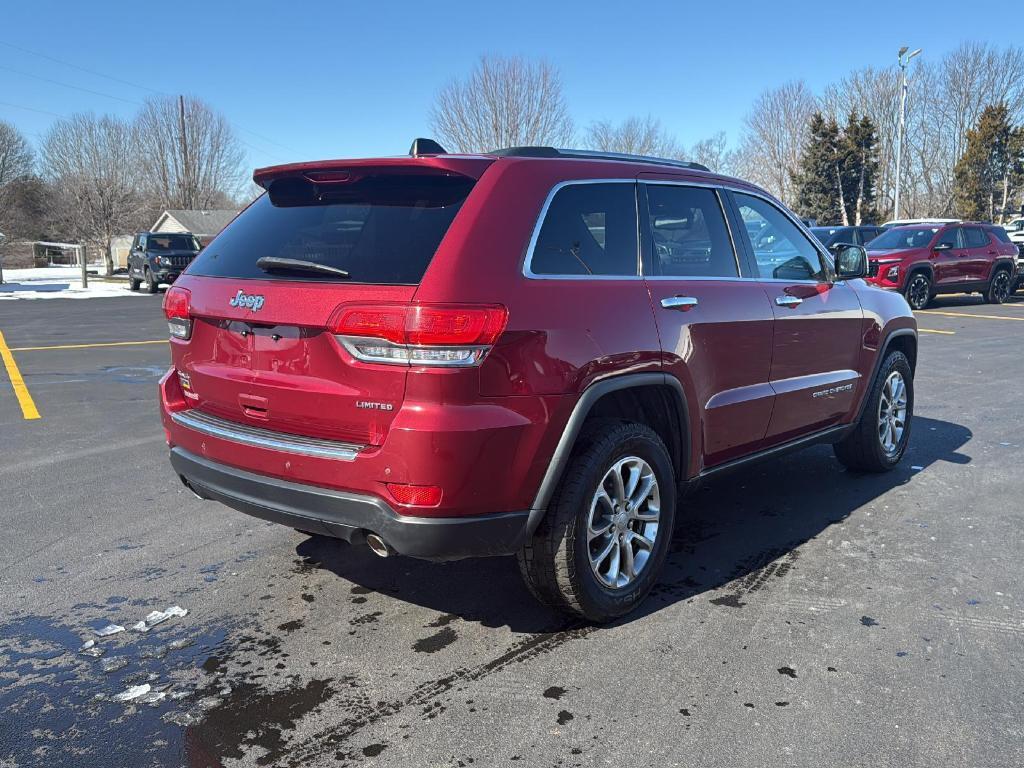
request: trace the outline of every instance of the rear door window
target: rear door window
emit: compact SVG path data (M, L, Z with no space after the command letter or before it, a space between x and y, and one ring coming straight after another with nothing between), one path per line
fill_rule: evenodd
M721 206L716 191L707 188L672 185L648 184L646 188L653 260L651 272L653 276L706 277L738 277L738 265Z
M979 227L968 227L963 229L965 236L965 247L970 249L987 247L990 243L988 235Z
M558 190L550 202L529 260L529 272L535 275L566 276L637 276L638 272L636 189L634 183L578 183L565 186Z
M345 184L314 184L301 179L280 179L271 183L269 192L255 201L203 250L190 267L189 274L214 277L330 281L381 284L418 284L449 227L475 182L463 176L379 174L366 176ZM298 260L346 271L350 277L313 272L307 269L261 269L256 262L263 257Z

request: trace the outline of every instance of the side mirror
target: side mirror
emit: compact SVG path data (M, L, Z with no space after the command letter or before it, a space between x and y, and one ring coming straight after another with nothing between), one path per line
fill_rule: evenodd
M834 256L836 276L837 280L848 280L866 277L868 270L867 252L863 246L844 243L833 244L830 249Z
M942 251L950 250L953 246L949 243L940 243L933 247L933 251L941 252Z

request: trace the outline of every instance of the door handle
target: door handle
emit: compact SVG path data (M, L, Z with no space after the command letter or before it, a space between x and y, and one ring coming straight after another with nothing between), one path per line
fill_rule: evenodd
M663 308L681 311L688 311L698 305L698 299L693 297L679 296L663 298L660 303Z
M775 303L779 306L794 308L803 302L803 299L795 296L784 295L775 297Z

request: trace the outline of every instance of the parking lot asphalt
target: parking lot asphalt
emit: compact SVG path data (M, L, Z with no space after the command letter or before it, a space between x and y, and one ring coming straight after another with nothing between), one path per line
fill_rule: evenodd
M156 405L156 382L168 363L167 345L69 346L166 338L158 297L20 302L0 305L0 329L41 417L27 421L2 367L0 377L0 765L125 766L233 765L544 766L1018 766L1024 764L1024 447L1020 390L1024 375L1024 300L993 308L974 297L944 297L918 316L922 332L911 448L897 471L878 477L846 472L823 445L709 483L685 501L664 580L639 612L607 628L576 625L533 603L511 558L432 564L401 558L377 559L362 548L318 540L191 497L170 470ZM176 605L189 611L143 632L131 629L146 613ZM112 698L134 685L149 684L149 698L121 704ZM92 631L111 622L129 629L98 639ZM99 658L77 652L86 639L96 639Z

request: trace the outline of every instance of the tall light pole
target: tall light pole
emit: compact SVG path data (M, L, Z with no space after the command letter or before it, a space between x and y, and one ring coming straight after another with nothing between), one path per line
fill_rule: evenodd
M898 53L898 60L901 71L902 80L901 85L900 111L896 152L895 193L893 219L899 219L899 213L902 162L902 152L905 123L906 101L908 87L907 76L907 67L910 60L922 52L920 48L908 53L909 46L902 46Z

